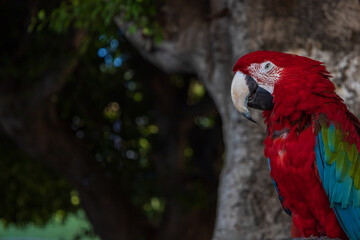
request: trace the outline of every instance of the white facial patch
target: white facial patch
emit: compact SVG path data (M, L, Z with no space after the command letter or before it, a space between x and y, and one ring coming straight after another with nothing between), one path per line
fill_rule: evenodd
M283 68L278 67L270 61L267 61L260 64L258 63L254 63L249 66L249 71L254 78L258 81L259 86L266 90L270 93L272 94L274 90L274 87L277 81L280 79Z

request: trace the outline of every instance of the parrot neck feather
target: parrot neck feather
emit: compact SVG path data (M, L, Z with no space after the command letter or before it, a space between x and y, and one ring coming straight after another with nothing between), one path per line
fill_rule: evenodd
M280 130L285 127L289 129L296 125L301 129L303 129L311 123L313 116L325 111L332 112L334 107L347 111L347 109L341 98L335 93L335 88L333 84L329 79L329 75L328 74L323 66L312 69L312 72L306 72L296 71L296 69L284 73L281 79L274 89L274 107L272 111L264 111L263 116L269 129ZM296 74L293 73L295 70Z

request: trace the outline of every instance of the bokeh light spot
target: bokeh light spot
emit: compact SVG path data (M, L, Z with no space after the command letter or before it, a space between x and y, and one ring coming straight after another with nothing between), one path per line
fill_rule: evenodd
M160 206L161 206L159 198L155 197L152 197L150 203L151 203L151 207L155 210L158 211L160 210Z
M132 91L136 90L136 86L137 87L135 82L131 81L129 81L127 85L126 83L126 87L131 91Z
M105 57L108 53L107 49L105 48L100 48L98 51L98 56L102 58Z
M107 40L107 36L104 34L103 34L99 36L99 40L101 41L105 40L103 41Z
M143 97L142 93L138 92L134 94L133 98L135 102L140 102L143 98Z
M150 148L150 144L147 139L143 138L141 138L140 137L139 142L140 147L146 150L148 150Z
M107 105L107 106L104 110L104 114L105 118L106 118L111 121L114 121L118 119L120 115L120 107L118 103L116 102L112 102Z
M54 217L55 221L59 222L63 222L66 214L64 210L60 209L56 211L54 215Z
M71 191L70 196L71 194L71 199L70 197L71 202L74 206L78 206L80 203L80 199L78 195L77 191Z
M120 67L123 63L123 62L122 58L118 57L117 57L114 59L114 63L113 63L115 67Z
M121 126L122 124L120 120L116 120L113 125L113 131L117 133L119 133L121 129Z
M77 138L82 139L85 137L85 133L83 131L79 130L80 131L76 131L76 136Z
M126 153L126 157L130 159L136 159L137 157L137 156L136 152L135 152L131 150L127 150Z
M156 134L158 131L158 127L155 125L152 125L148 126L148 129L151 134Z
M112 49L116 49L118 46L119 45L118 40L115 39L111 40L111 41L110 45Z
M108 55L105 56L104 60L107 65L112 65L113 61L113 57L112 56L108 54Z
M112 102L110 105L112 111L119 111L120 106L119 105L117 102Z
M187 157L191 157L193 154L193 149L189 147L186 147L184 150L184 156Z
M127 81L131 80L134 75L134 71L133 70L129 70L125 72L124 75L124 79Z

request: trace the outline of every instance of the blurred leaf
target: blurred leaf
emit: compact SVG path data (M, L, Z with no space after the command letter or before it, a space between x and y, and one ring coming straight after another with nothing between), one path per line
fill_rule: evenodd
M38 11L37 15L39 20L41 21L45 20L46 14L45 15L45 11L46 10L42 9Z
M134 34L137 30L137 26L133 25L131 25L127 31L130 33L128 34Z
M188 101L190 104L194 104L197 103L204 97L205 93L205 89L203 85L197 80L196 79L192 79L189 87L188 94Z

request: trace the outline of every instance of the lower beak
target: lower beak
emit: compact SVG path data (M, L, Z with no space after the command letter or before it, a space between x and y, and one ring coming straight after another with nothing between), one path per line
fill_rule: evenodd
M247 107L249 107L261 110L272 110L274 106L273 101L273 97L270 92L260 87L256 81L250 76L242 73L238 71L235 75L232 82L231 90L231 94L232 100L235 106L240 113L245 117L251 121L255 122L250 113Z

